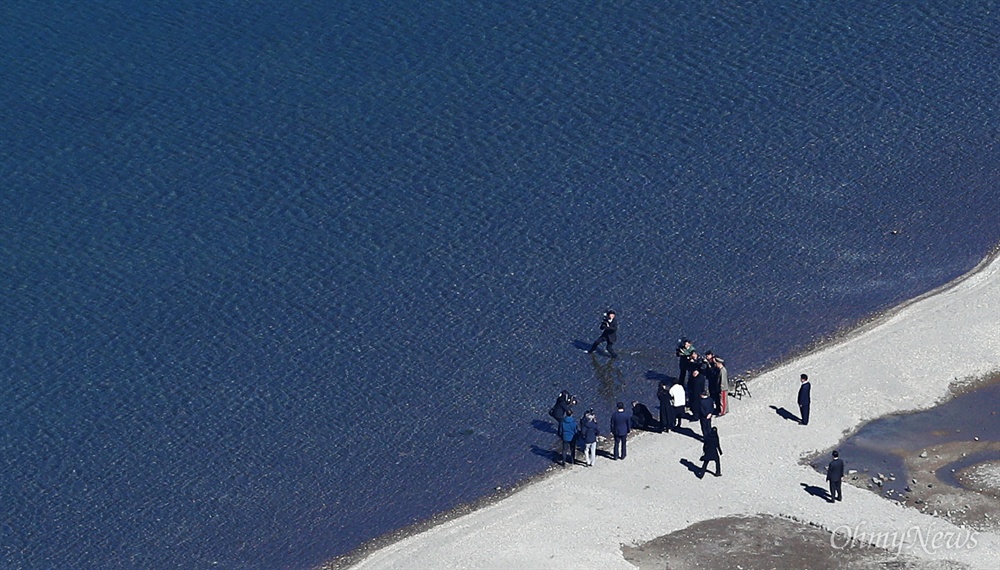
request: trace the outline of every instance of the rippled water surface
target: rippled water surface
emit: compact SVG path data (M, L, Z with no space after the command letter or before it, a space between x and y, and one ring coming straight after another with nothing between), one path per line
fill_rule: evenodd
M0 73L0 284L0 403L0 566L7 568L309 568L368 540L541 472L552 462L546 412L559 389L568 388L605 417L615 399L653 400L656 377L674 373L673 344L683 334L727 357L732 374L772 363L864 317L960 276L1000 242L998 115L1000 21L995 3L874 6L860 2L419 2L375 1L267 3L200 2L9 3L0 9ZM621 318L618 362L592 361L577 349L596 338L600 313L612 305Z

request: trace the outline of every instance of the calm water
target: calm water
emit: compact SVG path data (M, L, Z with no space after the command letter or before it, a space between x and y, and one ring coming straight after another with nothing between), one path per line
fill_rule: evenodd
M309 568L377 536L537 474L551 463L545 413L559 389L568 388L605 417L615 399L653 399L657 374L673 374L672 344L683 334L727 357L732 373L772 363L860 318L931 289L969 270L999 242L1000 8L996 2L927 2L877 7L865 2L451 2L109 2L70 4L7 1L0 6L0 286L0 403L0 566L7 568ZM600 313L611 305L619 312L621 359L608 368L576 350L596 337Z

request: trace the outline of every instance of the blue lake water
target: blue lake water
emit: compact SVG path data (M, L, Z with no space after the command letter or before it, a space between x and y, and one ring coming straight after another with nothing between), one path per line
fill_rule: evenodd
M569 389L606 418L615 399L653 400L657 375L674 373L673 344L683 334L727 357L731 374L771 364L868 316L968 272L1000 242L1000 60L1000 7L994 2L927 2L880 6L862 2L429 2L371 1L268 3L211 0L198 2L5 3L0 9L0 286L0 468L0 566L7 568L310 568L376 537L538 474L552 463L545 414L560 389ZM610 365L581 354L608 306L619 311L621 359Z

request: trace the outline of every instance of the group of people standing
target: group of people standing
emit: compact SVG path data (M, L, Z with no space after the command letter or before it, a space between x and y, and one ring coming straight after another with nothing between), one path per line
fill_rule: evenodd
M710 350L701 356L688 338L681 338L675 352L678 359L678 377L671 382L660 382L656 395L659 402L658 432L679 431L686 408L690 413L691 419L699 422L703 445L702 464L698 478L703 477L710 462L715 462L715 477L721 477L721 444L717 427L712 426L712 419L728 414L728 392L732 389L724 359L717 356ZM568 391L562 391L550 413L557 421L561 443L560 464L565 465L568 452L571 463L575 463L575 448L578 440L584 444L586 466L593 466L596 453L596 441L601 434L594 410L589 408L579 424L573 416L572 408L577 402ZM612 415L609 430L614 439L613 460L624 459L627 452L627 435L639 423L650 429L654 423L648 408L638 402L633 402L631 412L625 410L624 402L618 402ZM611 358L617 358L617 353L613 350L619 325L615 311L610 309L603 314L600 337L585 351L592 355L602 343ZM840 501L844 463L835 450L827 474L831 501ZM808 425L811 405L811 387L807 374L801 374L797 399L802 425Z
M567 456L572 466L577 461L575 456L577 443L582 443L584 447L585 463L586 467L592 467L596 458L596 444L601 432L598 426L596 415L593 409L588 409L579 423L574 416L572 408L578 401L565 389L558 397L549 413L557 422L557 432L561 441L560 464L565 467ZM616 411L612 414L609 431L614 438L614 448L613 459L625 459L627 452L627 437L632 427L632 413L626 412L624 403L618 401Z

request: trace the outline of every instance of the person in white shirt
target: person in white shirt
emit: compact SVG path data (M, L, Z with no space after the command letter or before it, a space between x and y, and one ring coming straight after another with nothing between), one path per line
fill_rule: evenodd
M669 392L671 407L667 418L669 426L667 431L680 428L680 421L683 415L683 411L685 404L686 394L683 386L679 381L674 383Z

